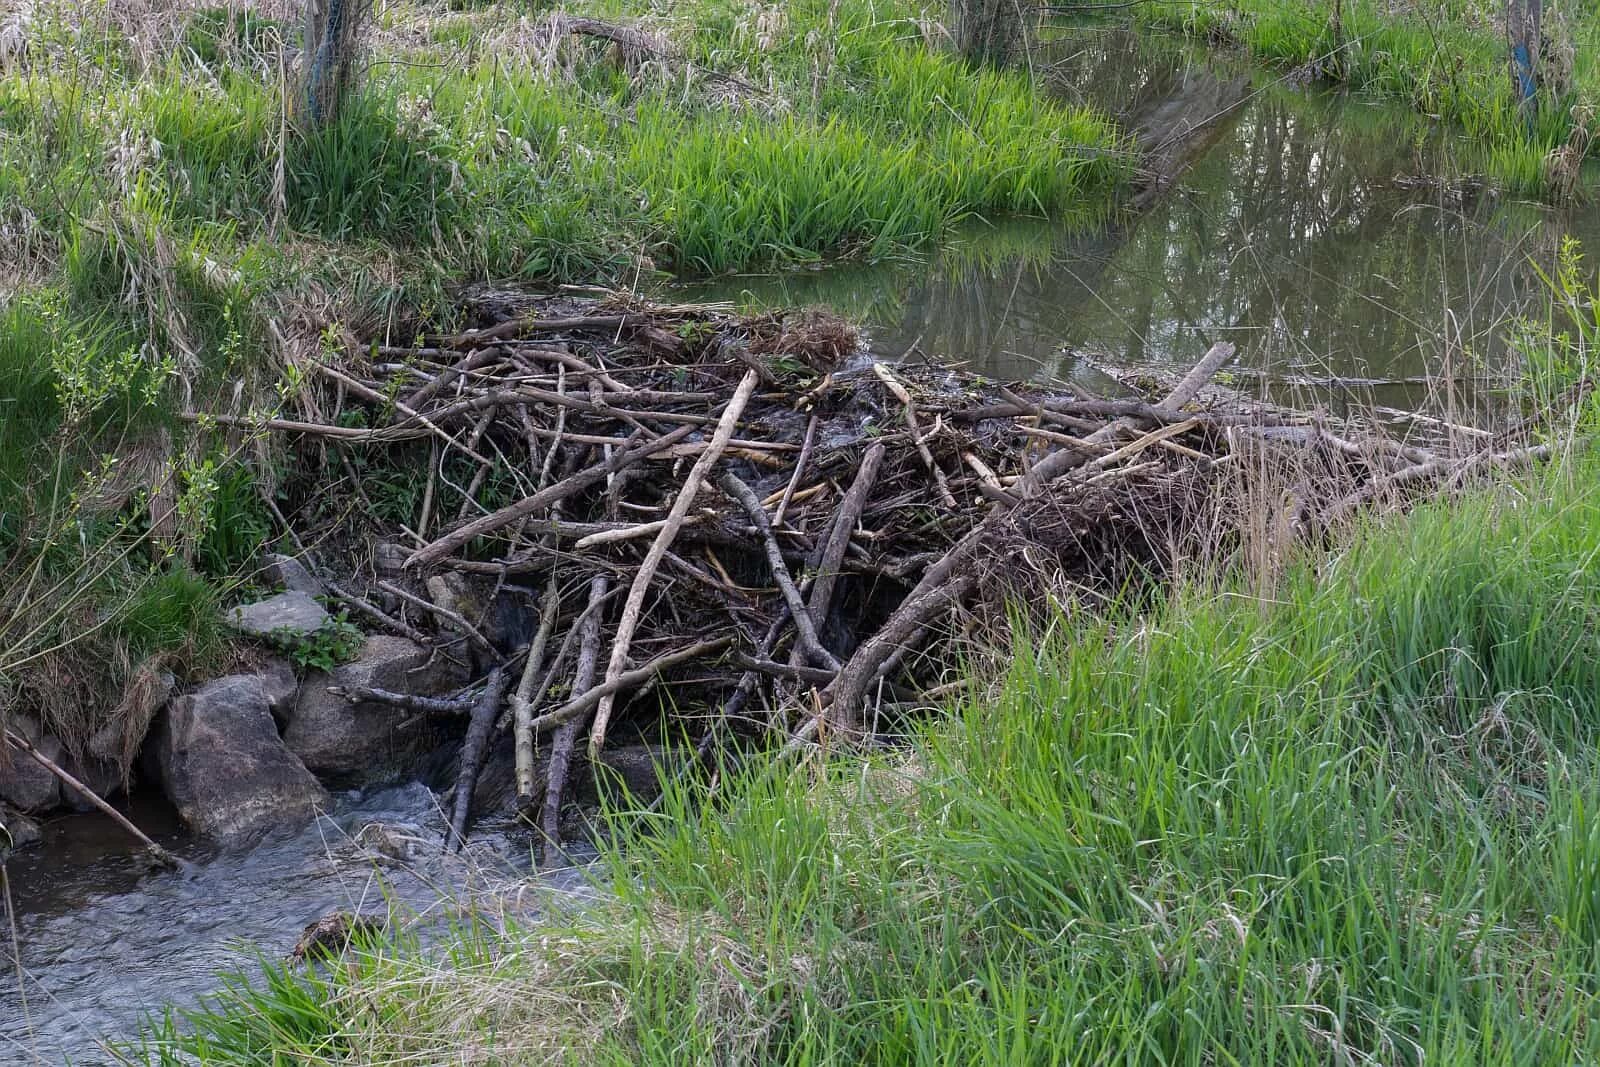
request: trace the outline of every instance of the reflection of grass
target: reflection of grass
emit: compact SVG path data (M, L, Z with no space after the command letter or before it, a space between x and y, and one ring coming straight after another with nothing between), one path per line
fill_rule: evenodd
M1600 915L1600 658L1592 654L1600 583L1600 468L1592 455L1528 480L1366 529L1330 558L1289 567L1266 602L1237 587L1183 589L1145 615L1101 623L1066 617L990 686L982 683L908 754L749 768L711 804L679 783L656 818L619 818L620 839L604 847L614 899L587 906L581 917L502 932L498 918L455 931L445 951L365 946L345 965L292 982L270 968L262 982L237 981L182 1033L167 1026L149 1062L178 1064L186 1047L209 1063L328 1058L351 1063L433 1061L473 1033L474 1063L580 1055L601 1063L1237 1063L1410 1062L1520 1065L1593 1061L1600 1047L1592 1016Z
M1543 193L1564 179L1549 157L1573 136L1574 108L1600 104L1600 21L1589 6L1578 5L1563 23L1553 12L1546 21L1560 46L1572 49L1577 59L1557 59L1566 88L1542 107L1531 131L1518 113L1507 74L1506 45L1499 35L1498 9L1464 0L1401 6L1377 0L1230 0L1226 5L1183 0L1154 0L1137 6L1135 17L1141 25L1179 30L1193 36L1239 43L1257 56L1288 67L1318 62L1320 72L1376 97L1401 101L1425 114L1441 117L1464 132L1473 163L1515 191Z
M868 264L840 262L821 270L729 277L689 283L686 290L692 298L727 299L748 310L818 305L829 307L847 318L860 322L884 324L896 322L912 292L923 285L984 290L980 298L987 298L987 277L1000 270L1046 271L1069 236L1082 232L1079 225L1060 226L1029 219L999 219L991 221L972 220L951 230L939 248L926 254L905 253Z

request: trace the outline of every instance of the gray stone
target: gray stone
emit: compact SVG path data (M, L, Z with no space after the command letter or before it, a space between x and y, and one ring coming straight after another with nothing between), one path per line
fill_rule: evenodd
M304 636L318 631L330 618L325 609L310 595L304 592L292 591L279 594L264 600L234 608L228 614L228 621L233 627L250 636L268 638L286 634Z
M397 578L404 574L404 563L410 552L402 545L392 542L379 542L374 547L374 567L379 577L389 579Z
M83 759L75 759L68 756L63 765L65 770L101 798L108 798L122 789L123 777L117 764L113 761L100 759L86 753ZM68 807L80 812L94 810L95 805L75 789L63 786L61 791L62 799Z
M61 794L59 781L54 774L38 763L20 748L0 743L0 797L24 812L49 810L60 802ZM9 721L9 729L34 746L41 754L59 765L64 757L64 748L55 737L44 732L38 720L26 715L12 715Z
M285 726L292 715L297 698L300 682L294 668L285 660L274 658L269 660L257 673L270 710L280 729Z
M256 674L220 678L172 701L160 718L152 738L157 775L166 794L192 831L223 844L244 844L275 828L299 828L328 803L327 794L298 758L282 743L271 715L262 681Z
M317 776L338 787L356 787L395 780L412 771L422 759L444 739L440 724L428 717L376 701L351 702L329 691L329 686L362 686L422 696L439 696L466 683L465 672L450 661L400 636L369 635L357 659L330 672L314 671L303 682L284 737L288 745Z
M304 563L294 557L277 553L271 553L264 556L258 575L261 582L272 587L280 587L287 591L304 593L314 598L327 594L322 582L316 578Z
M43 836L42 828L38 822L19 812L4 806L0 806L0 861L4 860L8 852L21 849L36 844L42 840Z

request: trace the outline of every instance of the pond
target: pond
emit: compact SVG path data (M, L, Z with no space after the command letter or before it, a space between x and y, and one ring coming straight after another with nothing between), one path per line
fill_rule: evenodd
M1092 104L1116 118L1151 155L1157 188L1096 232L1026 220L967 223L951 246L931 258L875 264L845 263L807 271L727 277L672 286L675 298L773 305L826 305L867 324L877 355L958 363L1002 379L1061 379L1093 389L1114 387L1105 372L1149 366L1188 368L1215 340L1233 341L1241 349L1233 384L1298 402L1355 402L1399 408L1460 408L1515 367L1506 328L1519 314L1542 314L1546 295L1539 271L1550 271L1565 237L1600 251L1600 211L1565 211L1499 197L1470 178L1436 179L1460 172L1453 143L1404 110L1286 84L1284 79L1119 30L1107 29L1044 43L1028 57L1034 69L1063 98Z

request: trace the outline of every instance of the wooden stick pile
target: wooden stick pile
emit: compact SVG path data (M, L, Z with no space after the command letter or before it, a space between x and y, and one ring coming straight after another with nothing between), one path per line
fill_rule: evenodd
M872 734L937 681L952 620L979 603L1000 607L1021 560L1078 584L1113 584L1162 568L1190 535L1215 528L1227 494L1267 454L1298 457L1290 511L1306 530L1400 488L1452 478L1467 469L1538 457L1501 440L1473 437L1470 452L1452 455L1329 427L1326 422L1230 398L1227 410L1197 404L1234 349L1221 343L1156 399L1114 399L996 383L936 367L887 366L864 355L852 330L819 314L741 317L720 310L557 298L487 306L480 328L403 347L372 344L345 365L319 367L325 385L304 419L234 419L250 426L325 439L336 454L379 448L428 466L416 519L390 532L406 548L402 574L371 590L337 590L373 622L471 655L481 680L454 698L433 701L361 690L352 699L388 699L418 711L469 716L453 830L464 835L476 770L495 745L514 745L518 796L554 844L568 767L583 733L596 757L623 716L655 724L666 710L699 733L701 754L735 734L770 733L799 746L821 735L850 740ZM513 646L486 637L484 622L425 593L447 577L529 600L537 625ZM536 749L549 746L546 781L536 781Z

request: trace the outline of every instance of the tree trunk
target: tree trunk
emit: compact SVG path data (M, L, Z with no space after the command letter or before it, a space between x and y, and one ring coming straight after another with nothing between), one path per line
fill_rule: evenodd
M370 9L370 0L307 0L305 36L301 64L301 105L306 122L314 128L334 122L345 98L355 82L359 30Z

